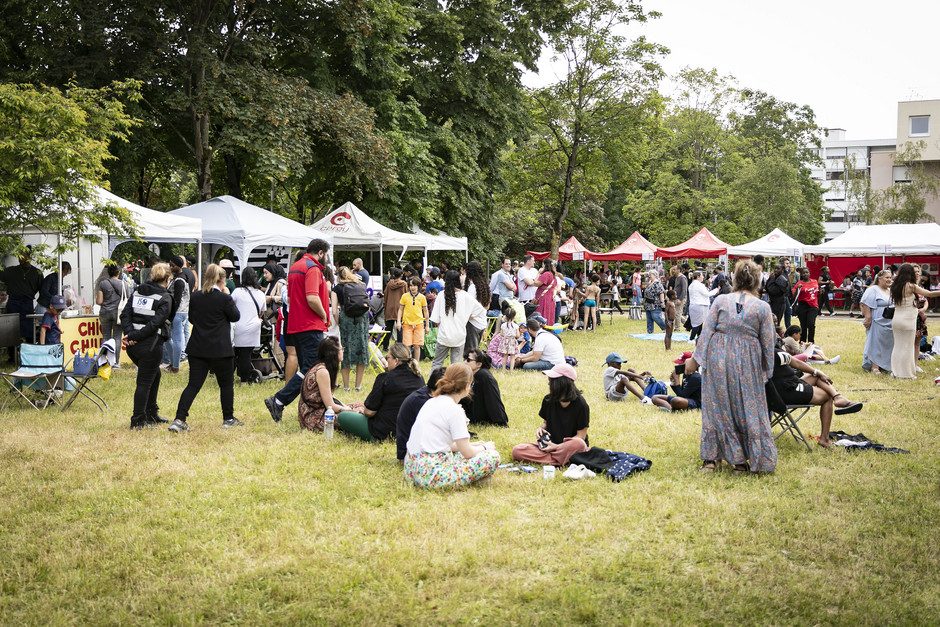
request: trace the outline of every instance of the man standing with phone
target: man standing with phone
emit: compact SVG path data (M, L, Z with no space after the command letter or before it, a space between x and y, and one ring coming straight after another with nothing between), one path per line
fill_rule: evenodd
M264 403L276 423L281 421L284 406L290 404L298 396L305 376L316 360L320 342L329 326L329 315L330 289L323 277L324 266L328 261L329 244L325 240L317 238L309 243L305 255L291 266L288 275L288 298L291 305L285 338L286 344L295 346L299 367L295 374L276 395L265 399Z

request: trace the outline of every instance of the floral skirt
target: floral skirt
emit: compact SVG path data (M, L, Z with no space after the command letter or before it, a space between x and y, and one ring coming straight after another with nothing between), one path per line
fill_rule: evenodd
M341 367L347 369L359 365L368 365L370 358L368 346L368 316L364 315L354 318L347 317L341 310L339 317L339 325L341 340L344 351L344 356Z
M404 478L421 488L439 488L449 486L464 486L493 474L500 464L500 454L494 450L488 450L468 459L458 452L408 454L404 461Z

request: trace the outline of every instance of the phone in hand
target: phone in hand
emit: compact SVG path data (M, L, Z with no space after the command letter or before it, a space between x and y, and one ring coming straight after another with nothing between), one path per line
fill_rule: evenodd
M681 363L683 364L676 364L674 367L675 374L679 375L681 376L685 374L685 363Z
M536 443L538 447L542 450L546 449L551 441L549 432L544 432L541 436Z

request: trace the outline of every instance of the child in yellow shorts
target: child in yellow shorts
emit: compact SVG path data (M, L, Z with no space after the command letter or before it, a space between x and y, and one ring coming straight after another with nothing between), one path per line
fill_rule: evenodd
M419 293L421 286L421 280L414 276L409 282L409 292L402 295L398 312L397 328L402 332L403 343L407 346L412 347L413 356L416 361L420 358L421 348L424 344L424 336L430 329L429 313L426 299L424 295Z

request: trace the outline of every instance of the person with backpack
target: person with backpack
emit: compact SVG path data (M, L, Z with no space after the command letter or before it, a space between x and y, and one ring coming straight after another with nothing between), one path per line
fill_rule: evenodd
M341 367L344 391L350 391L349 377L352 366L356 366L356 378L355 383L356 391L361 391L365 367L369 363L370 355L368 345L368 298L366 288L359 276L353 273L348 267L343 266L338 269L338 281L332 290L337 294L339 303L339 320L340 336L344 354Z

